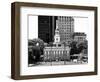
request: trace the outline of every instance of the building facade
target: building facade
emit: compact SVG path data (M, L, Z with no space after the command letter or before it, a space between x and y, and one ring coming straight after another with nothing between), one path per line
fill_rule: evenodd
M74 32L74 18L69 16L68 17L64 16L58 16L58 20L57 18L56 23L58 26L61 39L60 38L61 42L66 42L66 44L69 44L72 40L72 36Z
M70 47L68 46L64 46L61 42L60 37L61 39L60 35L59 31L60 31L58 27L58 23L56 23L56 26L54 38L53 46L48 46L44 48L44 61L60 61L69 60L70 58ZM54 45L55 45L55 46L54 47ZM59 45L60 45L60 46L59 47Z
M83 42L86 41L86 34L81 32L75 32L73 35L73 40L79 43L79 42Z
M56 25L57 16L47 16L39 15L38 18L38 37L43 40L43 41L47 43L52 42L54 41L54 37L55 33Z
M52 25L52 16L40 16L42 15L38 16L38 38L42 39L44 42L48 43L52 41L52 36L53 38L52 33L52 28L53 30Z
M67 45L67 47L62 46L60 47L55 46L51 47L45 47L44 50L44 61L60 61L69 60L70 58L70 49Z

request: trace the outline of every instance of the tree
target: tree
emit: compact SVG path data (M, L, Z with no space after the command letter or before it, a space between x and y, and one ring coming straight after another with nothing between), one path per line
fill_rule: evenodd
M44 47L44 41L38 38L39 39L33 39L32 42L36 45L38 42L40 47Z
M40 61L41 57L40 59L41 55L43 55L44 44L43 40L42 40L38 38L38 39L29 40L28 43L29 50L32 49L32 51L28 51L29 55L28 53L29 58L28 56L29 60L29 62L32 63L33 60L34 63L35 62ZM32 60L31 62L30 60ZM37 46L37 44L38 44L38 45Z
M33 59L34 61L34 57L32 51L32 46L28 46L28 64L33 64L34 63Z
M40 61L40 57L41 53L40 51L40 47L36 46L37 47L33 47L32 51L33 50L34 59L34 63L36 63Z
M78 50L76 44L77 46L77 42L75 41L74 41L70 44L71 50L70 51L70 55L73 55L78 53Z
M36 42L35 42L32 40L28 40L28 46L35 46Z
M79 54L81 53L82 54L84 50L86 51L83 53L87 53L88 45L87 46L87 41L81 42L77 42L73 41L70 45L71 46L70 55ZM74 59L72 55L71 58L72 59ZM80 56L80 58L81 58L81 57Z
M77 44L78 49L78 53L80 53L84 50L87 50L88 48L87 41L82 42Z
M40 47L41 55L43 55L44 43L44 41L38 38L39 39L33 39L32 41L36 47L38 42L39 45L38 46Z
M66 64L66 60L65 62L67 56L65 48L66 48L66 42L62 42L63 45L64 43L64 64Z

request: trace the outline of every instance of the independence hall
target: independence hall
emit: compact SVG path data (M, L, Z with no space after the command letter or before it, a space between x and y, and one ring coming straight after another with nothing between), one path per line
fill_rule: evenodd
M84 33L78 33L74 32L74 18L69 16L39 16L38 19L39 20L38 37L44 41L45 43L50 44L48 43L52 42L52 45L46 45L43 50L44 56L43 54L44 60L45 61L59 61L70 60L70 43L73 41L85 41L86 39L86 34Z
M74 19L71 17L63 17L59 16L58 18L57 16L56 24L56 28L54 33L52 34L54 34L53 39L54 40L53 45L48 47L48 46L44 48L44 61L57 61L70 60L70 47L68 45L72 40L72 35L74 31Z

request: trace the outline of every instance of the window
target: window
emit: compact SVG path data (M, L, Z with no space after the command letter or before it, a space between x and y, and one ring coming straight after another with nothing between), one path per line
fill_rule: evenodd
M56 54L58 54L58 51L56 51Z
M55 50L54 53L55 55Z
M46 54L46 50L44 53Z

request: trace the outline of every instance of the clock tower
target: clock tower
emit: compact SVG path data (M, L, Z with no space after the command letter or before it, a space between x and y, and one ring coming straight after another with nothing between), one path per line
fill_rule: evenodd
M60 42L60 37L58 25L58 20L56 20L56 26L54 38L54 44L59 44Z

